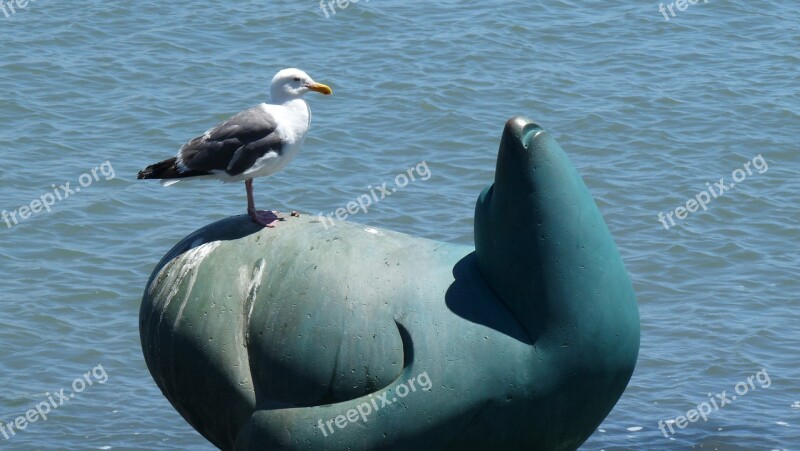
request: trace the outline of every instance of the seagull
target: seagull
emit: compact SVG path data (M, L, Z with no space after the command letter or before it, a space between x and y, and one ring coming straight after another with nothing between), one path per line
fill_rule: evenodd
M150 165L138 173L138 179L160 179L165 187L186 178L216 179L227 183L244 181L247 195L247 213L254 222L266 227L274 227L275 222L280 219L275 211L256 211L253 194L253 178L270 175L282 169L291 161L301 148L310 125L311 115L310 108L302 96L308 92L313 91L326 95L332 94L331 87L314 81L304 72L294 67L278 71L272 80L270 89L271 103L263 103L239 113L183 145L175 157Z

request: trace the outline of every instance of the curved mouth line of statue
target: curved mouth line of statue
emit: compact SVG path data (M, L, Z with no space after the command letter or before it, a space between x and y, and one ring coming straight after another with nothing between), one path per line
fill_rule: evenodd
M555 140L541 126L522 117L507 122L501 141L494 183L480 194L475 208L475 247L438 242L389 231L370 233L358 224L342 223L327 229L313 216L293 217L274 230L256 228L246 216L225 219L198 230L175 246L158 264L147 286L140 314L140 330L146 363L163 393L190 424L221 449L531 449L575 449L591 435L622 394L636 364L639 342L638 310L630 280L606 224L583 181ZM399 397L414 377L424 373L432 388ZM397 399L379 410L373 403L379 396ZM347 417L370 403L371 414Z

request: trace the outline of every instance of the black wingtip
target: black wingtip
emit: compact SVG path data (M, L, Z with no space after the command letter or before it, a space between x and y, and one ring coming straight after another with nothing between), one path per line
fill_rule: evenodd
M176 156L167 160L162 161L148 166L144 169L138 172L137 179L152 179L175 178L180 177L176 163Z
M187 170L181 171L178 167L176 162L177 158L175 157L153 164L138 172L137 179L176 179L200 176L211 175L211 172L194 170Z

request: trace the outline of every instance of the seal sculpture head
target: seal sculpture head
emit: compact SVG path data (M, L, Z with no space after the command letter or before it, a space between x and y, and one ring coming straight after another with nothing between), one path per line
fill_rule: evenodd
M483 191L477 202L475 217L475 240L477 264L486 282L523 326L538 350L559 361L563 373L575 376L561 378L562 396L552 407L561 411L574 412L576 417L584 415L591 399L598 399L588 386L604 387L617 398L621 395L634 369L639 347L639 316L633 289L613 239L598 208L583 181L559 145L550 134L536 123L521 116L507 121L502 138L497 162L495 183ZM595 428L585 421L587 438Z

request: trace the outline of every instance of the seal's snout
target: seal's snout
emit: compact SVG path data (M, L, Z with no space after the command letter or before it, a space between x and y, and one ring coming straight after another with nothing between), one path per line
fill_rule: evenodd
M536 122L522 116L515 116L507 121L504 129L503 140L509 140L508 144L515 144L525 149L529 149L533 140L540 133L545 130Z
M537 165L537 161L542 161L545 155L552 146L548 141L552 140L548 132L536 122L522 116L516 116L507 121L503 133L497 163L496 183L504 184L508 181L525 182L529 185L534 174L530 171Z

